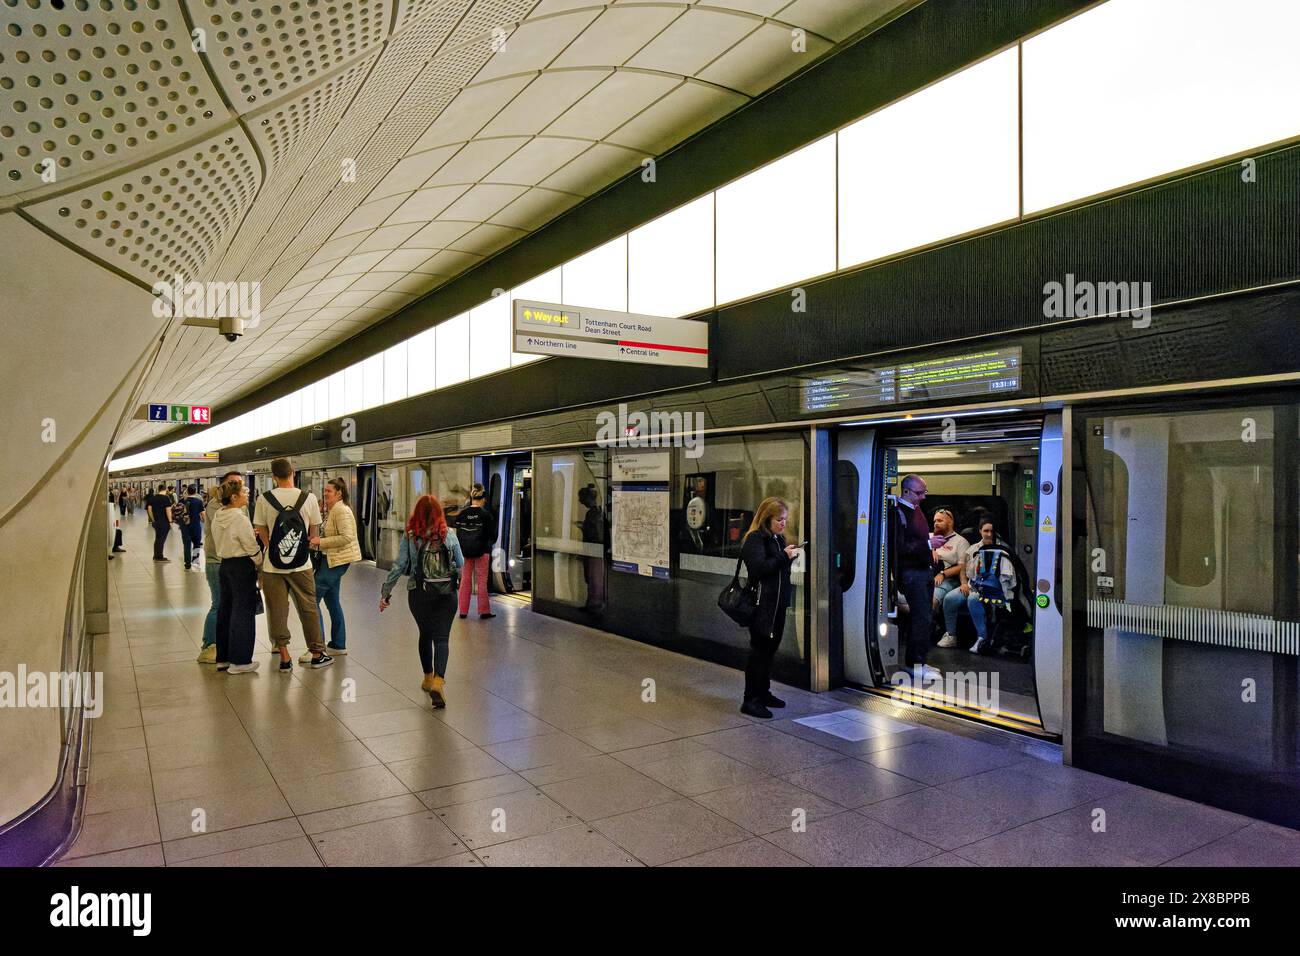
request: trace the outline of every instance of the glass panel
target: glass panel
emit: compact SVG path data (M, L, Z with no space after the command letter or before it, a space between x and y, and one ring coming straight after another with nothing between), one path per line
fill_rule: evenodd
M835 136L831 135L747 175L716 191L716 278L717 303L722 304L836 270Z
M469 324L470 314L465 312L436 326L436 380L437 388L443 388L466 380L469 374Z
M315 424L319 421L316 417L315 411L315 397L314 386L306 386L297 393L300 405L300 417L302 424L307 425Z
M1017 217L1018 213L1018 53L1013 48L882 109L839 132L839 268L844 268ZM905 173L900 166L900 156L906 155Z
M603 448L534 455L534 527L536 531L533 576L534 593L537 598L598 611L605 606L606 572L605 556L609 534L608 500L608 457Z
M402 342L386 350L384 354L384 386L383 403L387 404L407 398L408 342Z
M714 196L709 194L631 232L628 238L628 266L629 310L652 315L682 316L713 307L714 300Z
M344 369L345 396L344 401L344 414L349 414L364 409L364 378L363 363L359 362Z
M328 394L328 418L339 418L348 412L345 392L344 371L340 370L327 378Z
M748 631L735 626L716 606L717 596L733 576L743 540L760 502L767 496L781 497L790 505L785 539L795 545L807 538L803 518L805 507L804 479L808 445L802 435L710 437L697 458L687 456L688 449L676 449L671 524L678 554L676 630L683 637L744 650L748 648ZM788 613L783 641L774 660L787 671L804 667L805 645L805 558L802 554L792 568L793 601Z
M434 390L436 373L435 354L436 328L429 328L407 341L407 357L408 395L413 396Z
M1273 766L1278 739L1274 652L1287 646L1288 626L1276 622L1274 548L1281 530L1275 513L1274 408L1246 407L1232 410L1110 416L1088 420L1086 462L1088 564L1086 578L1089 690L1087 732L1135 741L1189 755L1206 755L1238 765Z
M511 315L510 296L501 294L470 311L470 377L477 377L510 367L511 339Z
M620 311L627 310L627 237L624 235L577 258L562 266L562 304Z
M1228 9L1220 0L1180 0L1176 3L1147 0L1109 0L1031 39L1023 44L1024 184L1026 210L1043 209L1300 134L1300 61L1293 42L1300 33L1300 5L1288 0L1239 0ZM1097 69L1101 55L1109 62L1126 64L1123 70ZM1105 116L1104 131L1092 121Z
M362 409L368 409L384 404L384 353L378 353L361 361L362 381Z

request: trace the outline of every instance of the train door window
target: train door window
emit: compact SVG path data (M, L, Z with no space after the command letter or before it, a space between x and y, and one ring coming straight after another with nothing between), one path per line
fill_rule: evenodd
M605 608L606 560L609 530L608 503L608 453L603 449L584 450L535 454L532 471L532 522L535 533L533 553L532 588L537 598L600 613Z
M1294 480L1294 445L1282 448L1274 439L1281 421L1293 435L1295 407L1246 406L1232 409L1096 415L1081 424L1086 505L1086 568L1082 569L1086 634L1081 651L1087 678L1075 735L1082 745L1155 747L1181 759L1294 773L1296 759L1294 693L1300 638L1294 599L1297 502L1285 489Z

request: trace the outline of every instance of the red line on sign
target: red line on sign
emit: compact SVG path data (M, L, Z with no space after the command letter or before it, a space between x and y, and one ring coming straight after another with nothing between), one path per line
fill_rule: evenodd
M701 354L708 354L708 349L673 345L665 345L650 343L638 342L627 340L619 340L618 343L621 346L650 348L694 353Z

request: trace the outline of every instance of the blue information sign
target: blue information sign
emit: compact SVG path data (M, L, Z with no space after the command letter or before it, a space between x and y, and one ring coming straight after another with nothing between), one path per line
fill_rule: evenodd
M164 404L150 404L148 412L148 421L159 421L166 422L168 419L168 405Z

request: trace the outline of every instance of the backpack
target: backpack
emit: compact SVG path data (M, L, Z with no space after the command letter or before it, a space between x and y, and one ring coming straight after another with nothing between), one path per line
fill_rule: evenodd
M441 540L436 546L431 546L432 542L425 542L420 545L415 562L414 575L417 585L429 592L439 595L451 595L457 592L459 584L455 568L445 541Z
M188 526L192 523L188 507L189 497L178 499L177 504L173 506L174 515L176 519L176 523L181 526Z
M300 511L308 497L308 492L301 490L296 501L292 506L281 505L275 494L268 495L268 501L278 512L270 534L270 542L266 557L274 568L281 570L299 570L307 564L309 555L308 529Z
M462 512L457 523L457 532L465 557L477 557L487 553L490 545L488 516L482 508L469 508Z
M1007 556L1007 552L999 547L994 546L980 549L977 557L978 561L976 575L971 585L983 602L1010 608L1009 600L1004 594L999 572L1002 558Z

